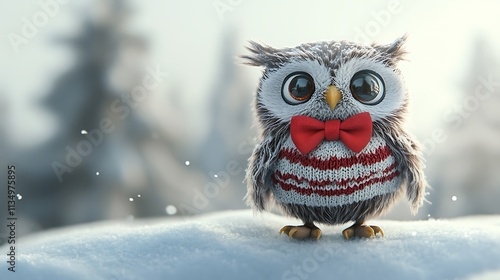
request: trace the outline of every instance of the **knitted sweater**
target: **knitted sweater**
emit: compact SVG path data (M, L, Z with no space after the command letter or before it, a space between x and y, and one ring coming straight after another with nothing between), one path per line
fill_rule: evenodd
M374 136L366 147L358 154L354 153L339 141L324 141L314 150L305 156L297 150L290 137L281 148L272 178L274 187L273 192L277 201L282 204L299 204L309 206L341 206L364 200L370 199L376 196L394 192L401 186L402 179L396 167L396 162L384 140L378 136Z

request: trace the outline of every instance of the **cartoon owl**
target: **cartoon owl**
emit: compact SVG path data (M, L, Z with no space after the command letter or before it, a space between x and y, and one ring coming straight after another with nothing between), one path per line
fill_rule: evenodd
M305 225L297 226L286 225L279 231L295 239L320 238L321 232L314 222L334 225L353 221L354 225L342 231L346 240L354 236L367 237L384 234L380 227L364 224L368 219L383 214L405 191L414 213L423 202L427 184L423 172L423 162L418 144L404 129L403 125L408 105L408 95L399 70L395 67L405 53L402 46L407 37L402 37L388 45L376 45L366 46L344 41L306 43L294 48L277 49L253 42L247 48L251 54L242 56L246 64L265 67L258 89L254 105L257 119L261 131L259 141L250 158L246 176L247 186L246 201L257 210L266 210L275 205L287 215L301 219Z

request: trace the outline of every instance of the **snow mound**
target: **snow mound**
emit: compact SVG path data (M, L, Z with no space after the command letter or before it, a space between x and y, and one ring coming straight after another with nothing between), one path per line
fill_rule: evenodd
M8 264L2 260L0 267L0 279L350 279L500 279L500 216L481 216L447 220L411 221L407 222L380 220L371 223L381 226L386 232L386 238L344 240L341 232L346 226L321 226L324 236L318 241L296 241L277 233L283 225L298 223L298 221L268 213L254 216L250 210L222 212L183 220L162 219L142 220L131 222L103 222L50 231L16 240L16 272L7 271ZM5 259L8 248L5 244L0 250Z

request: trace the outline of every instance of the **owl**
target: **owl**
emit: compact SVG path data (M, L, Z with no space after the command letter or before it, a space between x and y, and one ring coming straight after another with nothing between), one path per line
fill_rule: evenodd
M403 47L406 35L387 45L362 45L345 41L329 41L303 44L296 47L279 49L253 42L247 47L249 54L242 56L245 64L263 67L263 74L255 97L254 110L260 131L257 144L249 160L246 176L247 188L246 201L255 209L261 211L276 207L285 214L303 221L304 225L286 225L279 231L295 239L320 239L321 231L314 223L333 225L354 222L342 232L344 238L384 236L381 227L365 224L368 219L381 215L399 198L405 193L414 214L423 203L427 184L423 171L423 161L418 143L403 127L409 99L401 74L396 65L402 60L405 53Z

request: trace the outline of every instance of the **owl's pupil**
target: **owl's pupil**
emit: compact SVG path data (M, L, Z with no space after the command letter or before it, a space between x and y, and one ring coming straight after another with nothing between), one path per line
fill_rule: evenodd
M373 105L379 103L383 99L384 91L384 85L381 77L377 73L370 71L367 70L358 72L354 75L351 81L350 88L352 94L354 98L361 102L366 104Z
M293 72L284 79L283 84L281 90L281 94L283 99L287 104L292 105L296 105L304 103L308 101L311 97L315 90L315 86L314 81L311 75L305 72Z
M356 94L358 98L362 99L363 101L367 101L371 100L376 97L380 87L377 83L372 77L368 76L363 76L365 77L360 77L353 81L352 86L353 90Z
M289 92L292 97L297 100L303 100L309 98L312 93L314 89L313 83L312 82L308 77L304 76L298 76L294 78L293 78L289 85Z

